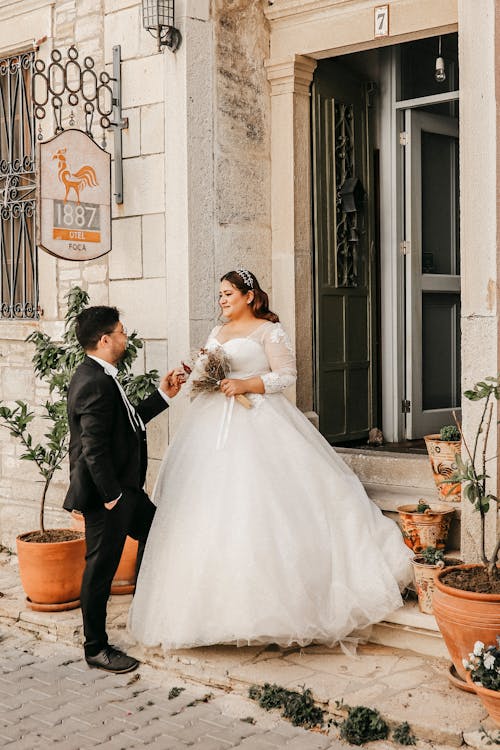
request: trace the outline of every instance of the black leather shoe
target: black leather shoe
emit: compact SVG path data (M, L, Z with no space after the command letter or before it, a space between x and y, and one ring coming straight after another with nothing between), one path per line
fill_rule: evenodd
M86 656L86 662L91 667L99 668L106 671L116 673L126 673L135 670L139 665L139 661L134 658L129 656L120 650L108 645L94 656Z

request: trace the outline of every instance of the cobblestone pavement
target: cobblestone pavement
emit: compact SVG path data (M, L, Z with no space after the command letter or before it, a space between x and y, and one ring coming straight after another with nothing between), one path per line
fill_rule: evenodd
M97 746L103 750L124 750L141 747L169 750L197 747L207 750L223 750L236 747L248 750L268 750L285 747L291 750L305 750L340 747L340 743L324 735L300 729L281 719L276 712L267 713L251 701L240 696L185 683L180 679L143 665L137 672L125 675L114 675L88 668L83 659L81 650L64 644L43 642L13 627L3 627L0 636L1 661L0 668L0 746L17 750L32 750L56 746L62 750L79 750ZM177 697L168 698L172 687L184 688Z
M317 703L332 715L345 714L345 705L377 708L392 728L406 720L418 739L417 750L466 744L484 750L492 744L500 744L500 736L477 698L452 687L446 677L447 661L368 643L359 647L354 657L339 650L316 645L301 649L217 646L164 653L138 647L126 632L126 621L130 596L111 597L108 609L108 623L112 641L144 662L137 672L120 677L89 669L82 659L81 612L43 613L27 609L14 558L0 552L0 748L85 748L92 745L116 750L140 747L153 747L168 750L190 746L210 750L237 747L264 750L275 747L339 749L349 747L338 740L338 729L332 725L327 735L296 728L281 719L278 711L266 712L247 697L250 684L276 683L294 691L303 686L310 688ZM399 746L386 741L369 744L370 750L394 750ZM171 687L181 686L185 689L176 699L168 700Z

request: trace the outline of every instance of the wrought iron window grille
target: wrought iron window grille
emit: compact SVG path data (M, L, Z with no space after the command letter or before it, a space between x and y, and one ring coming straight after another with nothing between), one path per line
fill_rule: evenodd
M364 230L358 211L347 206L343 190L347 183L351 182L357 188L354 172L354 153L355 149L353 124L354 118L353 105L335 101L335 179L336 201L336 242L335 265L335 279L337 287L356 287L363 283L358 248L360 237Z
M38 317L38 272L34 225L36 196L35 149L35 126L31 97L31 84L34 68L34 52L30 51L0 60L0 319L32 319Z

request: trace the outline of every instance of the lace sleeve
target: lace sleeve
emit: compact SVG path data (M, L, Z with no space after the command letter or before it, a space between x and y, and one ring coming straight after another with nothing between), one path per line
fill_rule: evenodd
M296 364L295 355L289 338L280 323L275 323L265 331L263 343L271 372L261 376L266 393L274 393L282 391L289 386L294 384L296 380Z
M216 338L220 331L223 326L221 325L216 325L210 332L207 338L205 345L206 347L206 345L210 339Z

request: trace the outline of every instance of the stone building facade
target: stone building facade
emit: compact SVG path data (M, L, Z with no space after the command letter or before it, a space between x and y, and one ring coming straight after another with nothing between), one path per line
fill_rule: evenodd
M77 283L89 290L92 302L118 305L128 328L136 328L146 341L137 369L173 366L202 341L216 319L218 278L240 264L255 271L296 345L299 377L291 396L341 451L382 509L391 514L402 501L435 494L426 456L397 449L405 440L418 440L438 419L449 421L452 408L461 408L466 435L477 416L470 402L461 403L461 391L480 378L498 372L498 71L498 9L494 0L271 0L177 0L175 22L183 37L178 51L159 54L155 40L142 28L140 0L0 0L0 59L36 48L38 57L47 60L52 49L76 46L81 56L92 55L98 69L110 69L113 45L121 45L123 114L130 124L123 132L124 202L113 206L113 248L109 255L85 264L59 260L38 252L40 320L0 319L0 397L8 401L21 396L40 405L48 394L33 376L25 338L36 326L55 336L60 334L65 292ZM0 433L0 541L11 546L16 533L35 525L40 484L28 462L19 463L19 448L4 429ZM162 456L187 404L181 399L149 428L151 488ZM478 521L465 505L454 532L455 543L469 559L478 554L472 537ZM351 173L333 130L348 127L351 116L361 145ZM339 182L330 190L341 167L348 178L360 178L363 196L352 212L342 201ZM66 478L60 473L48 499L51 522L64 523L60 507ZM376 452L364 449L369 427L380 427L392 450ZM447 82L435 83L434 68L442 43ZM41 123L44 137L53 135L49 117ZM446 247L422 247L438 235ZM490 462L492 488L498 483L495 460ZM345 424L339 426L335 403L342 404ZM348 354L335 354L340 338ZM445 327L439 338L434 333L440 319ZM342 315L324 311L341 304ZM347 226L342 249L339 231Z

